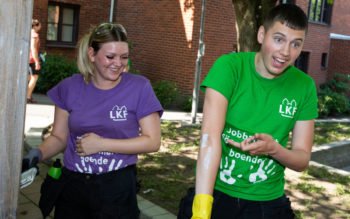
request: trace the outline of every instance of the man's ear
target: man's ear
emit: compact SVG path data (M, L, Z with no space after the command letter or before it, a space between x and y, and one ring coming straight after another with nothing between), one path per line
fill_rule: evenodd
M95 53L93 48L91 47L89 47L88 50L88 56L91 62L94 62L95 58Z
M263 25L261 25L258 30L257 38L257 42L258 40L259 44L263 44L262 43L264 39L265 33L265 29Z

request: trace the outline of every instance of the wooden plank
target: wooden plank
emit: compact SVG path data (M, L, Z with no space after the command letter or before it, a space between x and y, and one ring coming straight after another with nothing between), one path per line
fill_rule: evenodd
M17 205L19 190L19 182L21 167L23 140L24 124L26 101L26 94L28 71L28 63L31 23L33 7L33 0L0 0L0 28L1 32L0 37L0 51L2 51L0 62L0 157L0 219L9 219L16 218Z

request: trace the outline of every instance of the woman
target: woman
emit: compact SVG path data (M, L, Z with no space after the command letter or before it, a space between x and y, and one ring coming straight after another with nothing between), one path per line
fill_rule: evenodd
M30 47L30 53L29 64L30 68L29 75L29 81L27 91L27 103L36 103L36 101L32 98L32 94L35 88L40 72L41 67L39 55L40 43L39 33L41 29L41 24L37 19L33 19L32 22L31 36Z
M38 148L31 151L25 158L30 159L46 160L64 150L64 166L61 177L68 180L55 203L55 218L126 218L130 219L139 217L139 211L136 198L136 182L135 165L137 161L137 154L157 151L160 146L160 117L163 112L162 106L156 97L150 83L145 77L125 72L129 57L129 50L126 31L121 24L104 23L94 28L80 40L78 55L78 67L82 74L76 74L64 80L48 92L48 96L55 102L55 115L52 133Z

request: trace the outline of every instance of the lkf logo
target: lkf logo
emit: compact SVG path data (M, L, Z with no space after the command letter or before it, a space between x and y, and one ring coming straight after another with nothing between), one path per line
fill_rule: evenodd
M286 98L284 98L281 103L279 108L279 112L281 115L281 116L289 118L293 118L297 110L297 104L295 100L294 99L290 101Z
M127 120L127 116L128 114L126 106L124 106L120 107L116 105L117 106L114 106L112 110L110 112L110 118L114 121L123 121Z

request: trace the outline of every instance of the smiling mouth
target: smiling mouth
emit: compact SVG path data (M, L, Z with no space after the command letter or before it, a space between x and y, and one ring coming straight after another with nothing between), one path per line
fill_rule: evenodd
M274 58L273 56L273 66L278 67L276 68L280 68L284 66L287 61L284 59L278 58Z
M119 73L121 68L110 68L110 72L111 71L115 73Z

